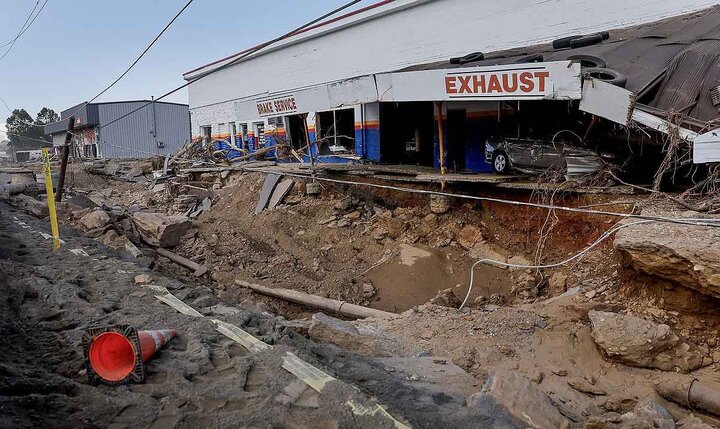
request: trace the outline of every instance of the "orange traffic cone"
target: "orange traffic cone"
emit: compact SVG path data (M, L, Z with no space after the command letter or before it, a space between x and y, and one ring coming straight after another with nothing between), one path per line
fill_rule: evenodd
M177 335L174 329L166 330L138 331L129 325L117 325L105 327L89 329L83 337L83 344L87 373L91 384L103 383L113 385L127 384L133 382L143 382L146 376L144 365L160 348Z

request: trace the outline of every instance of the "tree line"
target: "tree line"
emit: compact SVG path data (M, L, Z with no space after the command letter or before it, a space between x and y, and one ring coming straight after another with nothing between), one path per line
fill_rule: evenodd
M30 146L33 142L35 146L39 147L42 143L32 140L43 140L51 143L45 136L43 126L60 120L60 116L53 110L43 106L34 119L25 109L14 109L6 121L6 126L8 138L11 147L20 148L24 146Z

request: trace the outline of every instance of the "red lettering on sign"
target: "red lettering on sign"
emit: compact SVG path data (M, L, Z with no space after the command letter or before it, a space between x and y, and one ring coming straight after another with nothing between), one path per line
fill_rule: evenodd
M546 81L549 77L550 76L549 72L545 71L540 71L542 72L535 72L534 75L538 79L539 83L539 90L544 93L546 86Z
M262 102L256 104L258 112L261 116L265 116L280 113L292 112L297 110L297 104L295 98L291 97L292 98L287 98L274 100L270 101Z
M464 94L481 96L485 94L499 94L511 96L515 94L545 93L550 87L550 72L543 70L541 71L500 71L473 73L445 77L445 90L447 95ZM295 99L287 99L291 105L283 108L294 109Z
M474 74L473 79L473 88L475 93L483 93L486 91L485 76L483 75L479 76Z
M457 78L460 82L460 93L473 93L470 83L472 76L461 76Z
M503 92L502 87L498 78L498 76L494 74L490 76L487 92L490 93L496 92L501 93Z
M516 73L510 74L512 75L507 74L503 74L502 78L503 86L504 91L508 93L512 93L517 91L518 87L518 77ZM509 82L512 77L512 83Z
M445 79L446 91L447 94L457 94L456 82L455 78L451 76L447 76Z
M520 83L520 90L523 92L528 93L533 91L535 85L532 73L528 72L524 72L519 75Z

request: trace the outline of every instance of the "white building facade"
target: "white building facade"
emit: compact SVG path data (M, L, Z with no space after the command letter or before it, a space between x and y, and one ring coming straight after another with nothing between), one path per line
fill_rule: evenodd
M705 0L654 0L630 2L625 0L517 0L496 1L456 0L386 0L326 22L239 60L240 53L183 74L188 81L192 134L194 138L223 139L231 145L252 150L290 134L302 134L312 142L331 135L332 139L325 151L318 150L317 155L343 154L385 163L379 147L381 104L414 101L445 101L449 104L475 102L466 113L482 117L485 112L497 112L500 108L495 104L482 103L489 97L469 97L465 100L452 100L448 91L462 89L462 82L449 85L447 71L435 71L436 81L426 80L431 71L394 72L413 66L464 56L474 52L490 52L543 43L567 36L592 33L646 23L710 7L717 2ZM579 67L563 74L562 67L546 63L556 73L550 78L556 89L536 95L536 99L579 99ZM435 117L447 115L447 109L430 106L418 109L434 109ZM403 111L402 117L412 116L412 111ZM567 88L558 89L563 81Z

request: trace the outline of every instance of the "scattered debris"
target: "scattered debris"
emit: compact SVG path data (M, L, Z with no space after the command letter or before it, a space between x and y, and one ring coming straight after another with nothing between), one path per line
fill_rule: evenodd
M146 285L151 284L153 280L151 276L147 274L140 274L135 276L134 280L136 285Z
M430 302L432 304L444 307L459 308L462 303L458 297L457 297L452 289L447 289L438 292L435 298L431 299Z
M98 229L103 227L110 222L110 217L105 211L101 210L96 210L87 214L80 219L80 223L84 226L86 230L90 231Z
M205 266L196 263L186 258L162 248L155 249L158 254L167 258L189 269L194 271L193 275L196 277L200 277L204 275L208 272L208 268Z
M577 377L567 379L567 384L574 389L582 393L598 396L603 396L607 394L606 391L596 386L592 383L586 379Z

